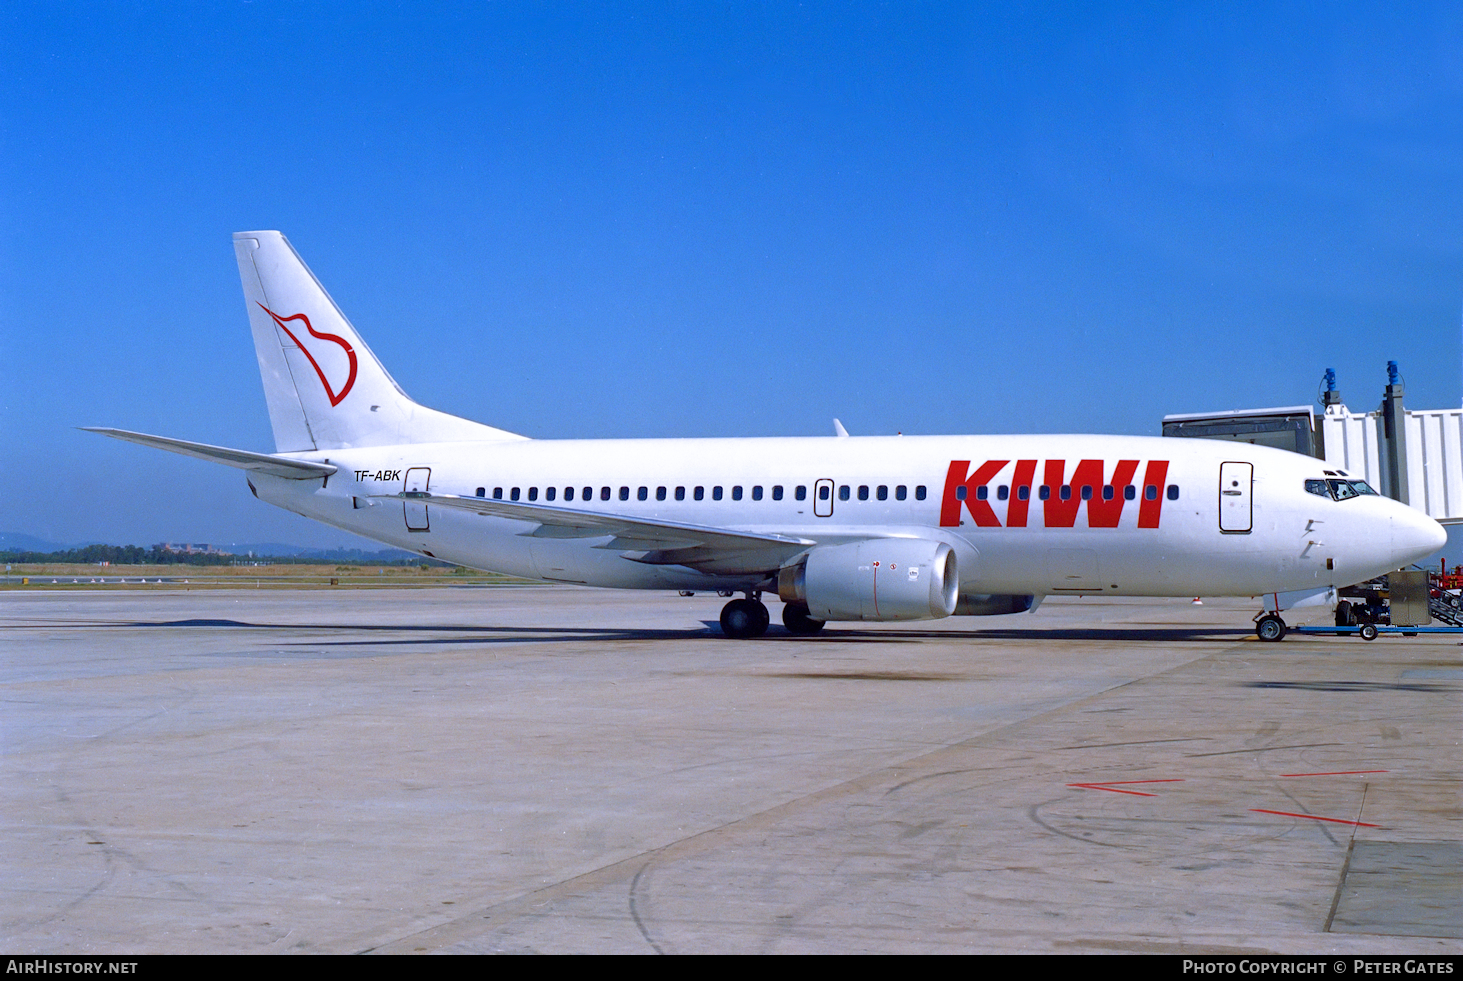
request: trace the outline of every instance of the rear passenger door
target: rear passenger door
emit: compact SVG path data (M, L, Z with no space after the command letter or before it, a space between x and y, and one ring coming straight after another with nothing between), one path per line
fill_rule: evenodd
M428 507L424 504L414 503L409 501L404 503L404 514L406 529L410 532L429 532L429 522ZM410 468L406 473L403 484L403 490L408 493L427 493L429 485L430 468Z

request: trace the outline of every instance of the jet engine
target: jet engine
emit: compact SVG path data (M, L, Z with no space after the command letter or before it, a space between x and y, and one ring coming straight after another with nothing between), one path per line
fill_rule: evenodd
M784 603L804 605L813 620L897 621L942 618L955 612L959 584L955 553L948 544L922 539L886 538L815 547L798 563L779 570L778 592Z

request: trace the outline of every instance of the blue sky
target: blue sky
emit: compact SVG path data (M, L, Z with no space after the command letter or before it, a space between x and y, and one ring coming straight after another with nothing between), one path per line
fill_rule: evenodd
M1457 406L1463 396L1463 8L1438 5L1237 4L319 3L10 3L0 10L0 438L8 464L0 528L62 542L251 541L340 544L351 538L254 501L236 472L75 431L75 425L109 425L246 448L273 448L229 239L239 229L282 229L405 389L420 402L535 437L826 435L836 415L854 432L1157 432L1164 413L1306 403L1329 366L1353 409L1376 406L1389 358L1400 361L1411 407Z

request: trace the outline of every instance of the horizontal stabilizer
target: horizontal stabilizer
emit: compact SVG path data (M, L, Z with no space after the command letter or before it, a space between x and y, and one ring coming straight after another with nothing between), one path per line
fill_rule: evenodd
M248 451L221 447L177 439L108 428L94 427L78 427L84 430L131 442L245 470L259 472L290 479L320 479L335 473L339 468L331 464L297 460Z
M537 523L539 527L525 534L534 538L592 538L612 536L612 541L600 547L636 553L624 557L650 564L675 564L723 574L774 570L816 543L805 539L637 518L529 503L418 492L407 492L390 495L375 495L374 499L397 499L491 516Z

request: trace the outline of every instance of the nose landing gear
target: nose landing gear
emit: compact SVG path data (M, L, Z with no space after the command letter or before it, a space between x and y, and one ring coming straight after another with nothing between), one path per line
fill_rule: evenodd
M1272 642L1283 639L1287 631L1287 626L1282 618L1276 614L1271 613L1260 617L1256 620L1256 633L1261 641Z

